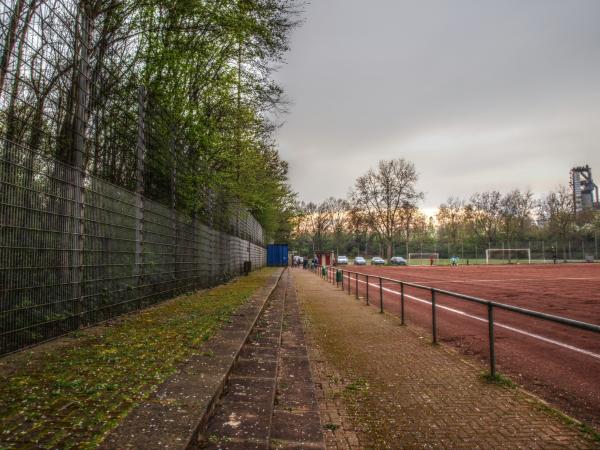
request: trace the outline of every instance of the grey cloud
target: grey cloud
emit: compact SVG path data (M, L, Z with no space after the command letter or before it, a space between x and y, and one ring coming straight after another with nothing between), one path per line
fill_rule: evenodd
M380 159L403 156L414 161L421 176L422 189L428 193L425 206L436 206L450 193L464 197L476 190L519 187L545 190L566 182L569 168L574 164L588 163L600 173L600 1L524 0L513 1L469 0L362 1L354 0L316 0L306 8L306 24L293 34L292 50L278 77L293 103L278 136L283 157L291 162L291 182L303 199L319 201L331 195L344 196L355 178Z

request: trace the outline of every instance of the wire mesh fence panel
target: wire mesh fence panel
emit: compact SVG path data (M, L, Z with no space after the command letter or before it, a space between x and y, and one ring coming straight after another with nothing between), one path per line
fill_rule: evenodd
M210 286L243 272L245 260L255 268L265 265L265 233L255 218L238 200L199 176L211 171L204 160L197 134L190 133L171 103L143 83L147 45L143 37L148 28L146 9L135 2L114 2L110 8L96 8L92 3L68 0L0 0L0 231L0 355L147 306L189 290Z
M1 353L6 353L155 303L193 289L214 285L242 272L244 261L251 261L253 268L263 267L266 258L262 230L246 211L239 211L246 219L230 229L246 239L210 227L189 216L146 198L140 203L136 194L93 176L82 174L76 169L53 159L22 148L9 147L2 155L0 178L0 308Z

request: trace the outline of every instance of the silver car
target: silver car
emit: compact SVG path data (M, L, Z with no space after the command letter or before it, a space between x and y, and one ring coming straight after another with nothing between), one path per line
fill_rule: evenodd
M357 265L366 265L366 261L364 257L360 256L357 256L354 260L354 264Z
M337 264L340 265L346 265L348 264L348 260L347 256L338 256L337 260Z
M385 264L385 260L383 258L379 257L373 257L371 260L371 265L383 265Z

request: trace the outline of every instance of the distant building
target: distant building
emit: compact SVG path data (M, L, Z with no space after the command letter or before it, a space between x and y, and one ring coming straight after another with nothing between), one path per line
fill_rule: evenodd
M593 181L591 168L587 164L586 166L576 167L571 170L571 178L570 183L572 188L574 209L575 214L583 211L594 210L600 210L600 204L599 200L598 187Z

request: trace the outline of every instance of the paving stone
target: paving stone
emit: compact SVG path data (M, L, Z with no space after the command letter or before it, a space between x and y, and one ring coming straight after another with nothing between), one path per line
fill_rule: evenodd
M554 414L548 413L541 402L519 389L485 382L480 378L485 369L465 361L456 353L442 345L434 346L422 338L420 330L401 326L398 319L363 306L357 301L305 270L292 270L305 320L309 355L319 405L325 428L325 440L328 448L459 448L463 449L514 448L600 448L590 436L567 424ZM369 382L369 394L364 403L351 407L343 399L344 389L357 377ZM373 423L379 420L377 430L368 433L362 426L365 414Z
M265 444L269 448L306 448L325 449L321 427L321 422L308 360L296 296L291 277L287 272L274 292L241 351L240 356L229 379L225 393L208 424L204 435L203 448L217 449L260 448ZM291 323L293 328L288 329Z

